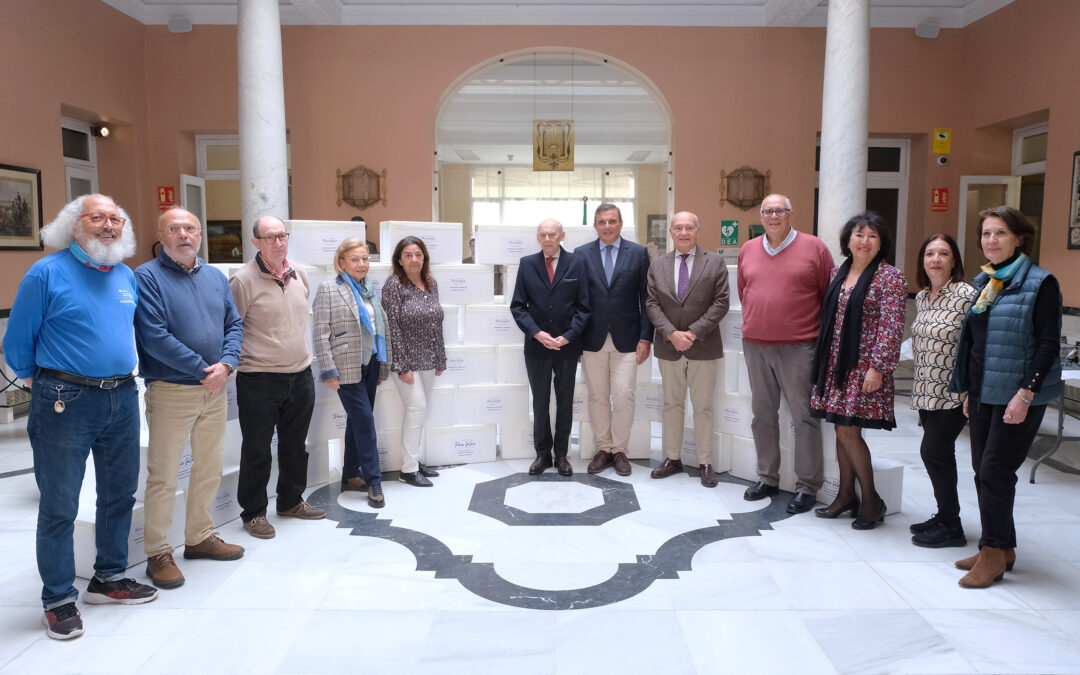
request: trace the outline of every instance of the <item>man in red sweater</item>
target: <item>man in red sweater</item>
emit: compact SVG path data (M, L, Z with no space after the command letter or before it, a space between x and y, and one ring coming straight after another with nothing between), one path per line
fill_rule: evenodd
M743 315L743 351L752 392L752 431L757 452L759 482L745 491L744 499L754 501L779 493L780 433L778 414L781 393L787 402L794 422L796 493L786 509L791 514L803 513L812 508L823 480L823 455L819 421L810 415L811 369L819 326L821 304L830 280L833 259L826 245L815 236L794 230L790 225L791 203L785 195L770 194L761 203L761 215L766 235L743 244L739 254L737 284Z

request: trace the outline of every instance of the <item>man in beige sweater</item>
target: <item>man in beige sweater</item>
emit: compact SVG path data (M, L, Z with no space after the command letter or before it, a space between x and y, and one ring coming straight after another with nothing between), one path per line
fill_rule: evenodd
M326 513L303 500L307 476L306 438L314 406L314 384L310 368L312 354L309 343L308 309L309 285L305 272L290 266L287 260L289 233L280 219L267 215L257 220L253 228L253 242L258 250L256 257L241 268L230 281L236 308L243 322L244 338L236 379L239 420L243 438L237 495L244 527L254 537L266 539L275 537L275 530L265 517L268 505L267 488L272 465L271 443L276 427L278 443L277 515L307 519L322 519Z

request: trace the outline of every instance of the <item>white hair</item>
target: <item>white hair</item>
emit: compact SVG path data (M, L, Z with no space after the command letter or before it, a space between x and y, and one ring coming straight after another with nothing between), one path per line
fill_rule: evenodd
M77 238L76 234L81 226L80 219L85 199L90 196L104 197L116 203L111 197L100 195L83 195L65 205L53 220L41 230L41 240L49 247L60 249L69 247ZM97 262L104 264L115 264L135 254L136 242L133 232L135 226L122 206L116 205L119 213L126 221L126 225L122 230L120 240L115 246L108 247L96 241L79 242L85 253Z
M771 193L763 198L762 203L767 199L774 196L783 198L785 202L785 208L789 211L793 210L793 208L790 199L785 195L778 193Z

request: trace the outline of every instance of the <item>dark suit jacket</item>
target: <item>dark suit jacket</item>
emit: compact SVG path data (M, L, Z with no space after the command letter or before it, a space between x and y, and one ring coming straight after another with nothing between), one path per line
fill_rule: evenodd
M543 252L521 257L510 310L518 326L525 334L524 356L534 355L576 357L582 353L581 335L590 311L587 279L581 257L568 252L561 248L553 282L549 282ZM533 336L540 331L545 331L553 337L564 337L570 342L556 352L541 345Z
M604 270L601 241L597 239L574 250L575 256L583 258L589 285L590 315L582 336L583 348L588 351L600 351L609 332L616 349L624 353L635 351L639 341L652 341L654 331L646 310L648 269L650 264L647 249L620 237L618 253L609 287Z
M723 357L723 346L718 323L729 309L729 289L727 269L722 256L697 247L686 293L682 301L677 300L674 274L677 257L677 249L655 259L649 268L647 311L658 335L666 339L657 339L654 349L655 357L675 361L682 355L691 360L717 359ZM685 352L678 352L665 337L673 330L691 330L697 338L692 347Z

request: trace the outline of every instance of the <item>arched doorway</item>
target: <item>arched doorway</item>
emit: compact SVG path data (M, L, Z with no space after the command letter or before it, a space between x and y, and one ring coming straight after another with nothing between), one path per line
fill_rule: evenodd
M661 252L667 249L666 222L672 205L671 114L666 101L649 79L626 64L594 52L548 47L503 54L472 68L449 87L442 98L436 118L433 212L437 220L462 222L466 244L475 225L504 223L533 224L552 216L568 225L591 225L593 208L603 201L619 204L624 216L624 235ZM575 126L575 170L571 172L533 172L531 151L533 119L573 119Z

